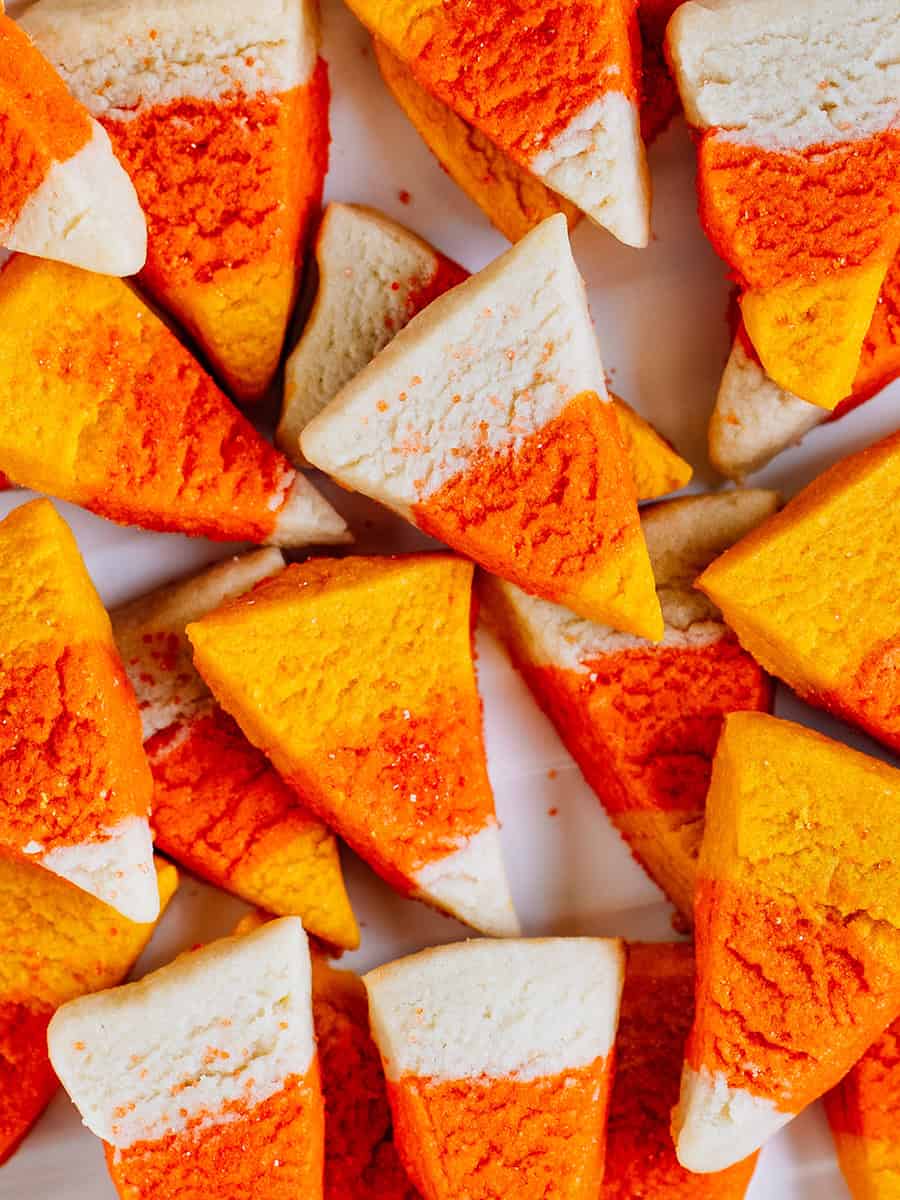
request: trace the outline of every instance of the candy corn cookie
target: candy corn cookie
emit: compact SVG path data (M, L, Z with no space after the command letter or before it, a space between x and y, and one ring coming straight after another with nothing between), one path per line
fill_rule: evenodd
M644 510L643 525L665 620L665 636L657 645L577 617L565 608L534 598L496 577L483 576L479 585L488 617L536 697L639 862L687 917L692 913L694 884L712 758L725 713L746 709L768 709L773 693L766 675L726 627L717 609L692 588L695 577L715 556L774 511L778 500L773 492L747 490L692 497L663 503Z
M75 503L117 522L226 540L243 540L287 545L348 540L345 523L318 493L236 410L162 321L122 281L18 254L0 270L0 468L17 483Z
M781 388L767 376L745 333L742 329L735 340L720 386L715 409L709 426L709 445L711 461L725 475L738 479L763 466L784 449L830 417L826 411ZM900 258L895 257L884 282L864 344L851 394L835 409L833 416L839 417L875 395L900 374Z
M741 308L746 331L768 375L780 386L829 410L851 392L865 337L885 275L900 243L900 62L896 55L897 10L894 0L818 0L786 5L776 0L709 0L680 5L668 27L667 46L689 122L700 132L698 177L702 221L715 248L730 266L742 287Z
M24 13L23 24L72 90L108 132L115 152L133 180L148 220L150 245L141 281L197 339L231 396L250 401L262 395L276 370L294 298L299 265L311 219L318 209L328 157L328 89L326 65L318 58L318 21L313 0L259 0L250 6L195 0L151 0L136 5L123 0L42 0Z
M283 411L276 438L283 451L297 463L303 462L298 443L303 429L411 318L434 299L467 278L468 273L406 229L371 209L334 203L328 206L315 247L319 278L314 306L300 341L287 363ZM639 499L649 499L682 488L691 478L691 468L656 430L621 400L612 396L631 466Z
M563 217L549 219L483 271L434 301L399 333L304 430L300 445L307 459L350 488L368 494L493 572L533 593L567 605L580 614L650 638L662 636L662 622L637 515L633 480L615 409L610 405L581 279L571 254Z
M105 1142L110 1173L122 1200L154 1200L162 1195L194 1200L229 1200L252 1195L253 1200L322 1200L324 1118L312 1021L309 953L301 923L295 918L281 918L243 936L225 939L184 955L138 982L71 1002L56 1012L47 1035L52 1064L89 1129Z
M603 1173L604 1135L623 970L621 943L591 938L474 941L433 949L389 964L365 976L373 1035L383 1060L394 1121L396 1145L409 1176L426 1200L484 1200L513 1195L519 1200L597 1200Z
M825 1096L825 1107L837 1150L840 1166L854 1200L895 1200L900 1193L900 1021L895 1021L870 1048L837 1086Z
M783 679L805 699L855 723L891 747L900 749L900 595L897 588L900 566L900 436L896 434L832 466L775 515L714 562L698 580L698 586L719 606L744 647L769 671Z
M628 245L645 246L649 236L649 183L638 113L640 68L635 10L630 0L571 0L564 8L539 0L526 5L509 0L473 5L467 0L351 0L350 7L386 47L405 64L418 84L493 142L499 149Z
M113 633L138 700L147 755L154 778L153 821L156 845L195 873L276 915L298 915L308 932L342 949L357 947L359 932L345 891L335 839L276 772L262 753L247 741L231 717L223 712L194 668L185 626L284 567L280 552L270 548L229 559L189 579L155 591L112 613Z
M401 1164L393 1140L391 1118L384 1075L378 1051L371 1037L366 992L362 981L351 971L336 970L319 956L313 957L313 1018L322 1073L322 1085L325 1108L325 1151L324 1200L417 1200L417 1195Z
M54 1094L58 1085L47 1055L46 1029L53 1012L61 1005L77 997L121 982L153 933L153 924L135 924L73 885L33 865L0 858L0 1165L15 1149ZM156 864L160 906L164 910L178 884L176 868L160 861Z
M410 67L379 39L374 39L375 56L382 78L395 100L452 179L485 214L497 229L512 242L517 241L543 220L559 212L565 216L571 230L581 217L580 209L551 189L527 167L520 164L487 136L418 83Z
M638 0L637 10L641 41L641 89L640 116L642 137L648 145L664 132L675 115L680 112L681 104L676 83L665 57L664 47L667 23L682 0Z
M688 1043L679 1106L672 1119L679 1160L688 1170L704 1173L723 1169L752 1152L806 1106L836 1084L900 1011L900 836L896 814L900 796L900 771L799 726L759 713L738 713L727 717L714 762L695 903L697 971L696 1015Z
M694 1003L694 956L689 943L628 944L625 976L616 1041L616 1064L608 1117L605 1172L599 1200L743 1200L755 1167L755 1155L721 1172L704 1175L690 1173L677 1161L670 1126L671 1109L677 1103L685 1043L692 1023Z
M77 885L134 921L151 922L158 914L158 893L153 869L149 814L152 783L142 748L137 705L114 646L109 620L92 585L71 532L48 501L37 500L13 510L0 524L0 854L36 863Z
M438 296L464 280L468 273L414 234L374 210L332 202L327 209L316 240L316 260L319 276L316 298L304 331L286 366L283 408L276 442L292 460L300 462L299 440L302 430L410 319Z
M395 888L427 901L485 932L506 935L518 930L505 875L486 762L472 651L472 564L446 554L385 558L320 559L293 566L187 627L197 667L220 703L313 809Z
M64 82L19 25L6 16L0 7L0 245L33 255L64 261L99 272L122 276L137 273L145 263L147 240L146 224L134 187L115 156L106 133L69 91Z

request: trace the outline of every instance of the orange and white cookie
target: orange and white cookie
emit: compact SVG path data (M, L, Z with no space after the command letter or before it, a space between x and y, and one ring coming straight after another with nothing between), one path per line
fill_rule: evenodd
M677 1160L670 1126L671 1110L677 1101L685 1044L694 1015L694 950L689 943L629 943L626 948L625 978L617 1033L615 1071L608 1116L605 1173L598 1200L743 1200L755 1168L755 1155L721 1172L703 1175L688 1172Z
M327 207L316 241L318 285L314 303L300 339L286 363L283 408L275 440L293 462L302 463L299 442L303 429L409 320L441 294L464 280L468 273L416 235L374 210L354 205L332 203Z
M149 814L153 782L143 753L137 704L114 645L109 620L88 575L71 532L47 500L36 500L13 510L0 525L0 854L39 864L81 888L134 921L150 922L158 916L159 898L153 866Z
M649 237L649 179L639 125L640 68L635 7L631 0L571 0L562 8L546 0L533 0L527 5L507 0L472 5L469 0L351 0L350 6L360 19L408 68L418 84L497 145L499 149L628 245L645 246Z
M145 263L147 243L146 223L134 187L113 153L107 134L75 98L20 25L5 15L0 7L0 246L70 263L95 271L122 276L135 274Z
M783 388L830 411L851 392L864 340L886 273L900 245L900 59L896 56L897 16L895 0L818 0L786 5L777 0L710 0L681 4L668 26L667 45L688 120L700 132L698 177L701 218L714 247L730 266L743 290L741 306L746 331L768 375Z
M488 617L536 697L639 862L685 915L690 917L711 763L724 716L736 710L770 708L773 693L767 676L726 627L719 611L692 587L695 577L714 557L774 511L778 500L773 492L747 490L688 497L644 509L642 521L666 625L663 640L655 644L588 621L494 577L484 576L479 585Z
M284 567L281 552L269 548L226 560L193 577L155 591L111 613L114 637L136 694L142 720L145 749L154 778L153 823L156 845L189 869L275 915L299 915L307 931L334 946L351 949L359 944L359 932L344 886L336 841L330 831L311 813L258 749L247 741L231 717L218 706L193 664L185 626Z
M844 1078L825 1098L825 1108L837 1152L839 1163L853 1200L895 1200L900 1193L900 1018L883 1033Z
M187 627L196 665L218 700L311 808L397 890L428 902L485 932L505 936L518 931L503 862L487 769L472 647L472 565L454 556L439 554L373 558L318 559L290 567Z
M195 336L231 395L240 400L259 399L276 371L294 299L299 268L311 221L318 211L328 156L328 88L326 64L318 57L318 17L313 0L259 0L251 6L205 0L152 0L135 5L123 0L40 0L23 15L23 24L81 102L106 129L118 158L130 175L147 215L149 234L147 262L140 281Z
M309 951L301 924L296 918L281 918L245 935L222 940L184 955L138 982L68 1003L56 1013L48 1030L51 1063L90 1130L105 1142L110 1173L122 1200L156 1200L166 1194L190 1200L235 1200L253 1195L254 1200L322 1200L324 1118L312 1018Z
M736 337L720 384L716 405L709 425L709 446L711 462L726 476L739 479L763 466L779 453L830 418L826 411L783 389L767 376L742 328ZM863 347L852 390L831 416L836 419L875 395L900 375L900 257L895 257L885 279Z
M409 322L304 430L300 445L307 459L346 486L377 499L425 531L531 593L565 604L580 614L650 638L662 636L662 621L638 518L633 478L616 413L609 399L581 279L569 247L565 219L552 217L484 270L442 296Z
M686 1050L680 1101L672 1119L679 1161L689 1170L701 1173L722 1170L756 1150L793 1117L836 1084L900 1012L900 836L897 819L900 771L800 726L757 712L727 716L714 761L695 901L697 980L695 1019Z
M784 680L804 699L855 723L893 749L900 750L900 556L900 434L895 434L837 463L795 496L791 502L714 561L696 584L719 607L742 644L766 670Z
M0 858L0 1165L13 1153L57 1090L58 1082L48 1059L46 1030L57 1007L79 996L120 983L151 938L155 925L132 923L106 905L66 881L36 866ZM156 864L160 909L164 910L179 884L176 869L160 860Z
M309 482L246 421L174 335L129 286L119 280L18 254L0 270L0 467L14 482L78 504L116 522L225 540L295 545L349 540L345 522Z
M468 277L468 273L414 234L374 210L332 202L327 209L316 244L318 287L311 314L286 368L283 412L277 433L278 444L293 461L304 464L298 441L304 428L363 367L367 365L412 318L436 298ZM650 424L621 400L612 396L631 466L639 499L651 499L685 486L692 476L691 467Z
M553 938L536 940L474 941L432 949L389 964L365 976L372 1030L384 1064L393 1116L396 1147L411 1179L426 1200L487 1200L506 1195L522 1200L597 1200L603 1175L605 1127L624 964L621 942L592 938Z

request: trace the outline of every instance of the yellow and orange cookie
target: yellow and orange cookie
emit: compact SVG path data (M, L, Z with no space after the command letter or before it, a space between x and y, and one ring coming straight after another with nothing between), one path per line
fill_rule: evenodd
M322 1200L324 1116L312 1019L310 955L300 920L281 918L245 935L222 940L184 955L138 982L70 1002L56 1013L48 1030L51 1063L87 1125L105 1144L110 1173L122 1200L155 1200L166 1195L184 1200L298 1200Z
M41 54L22 27L6 16L0 3L0 245L42 257L62 260L92 270L120 276L135 274L145 263L147 240L146 223L131 181L116 159L106 133L73 96L53 67Z
M698 580L698 585L722 610L744 647L771 673L783 679L803 698L853 722L894 749L900 749L900 573L900 434L896 434L834 465L799 494L782 510L717 559Z
M363 367L367 365L412 318L436 298L468 277L468 273L408 230L371 209L334 203L327 208L317 241L318 288L313 308L297 347L288 360L285 377L284 405L277 435L278 444L294 462L304 463L299 444L303 429ZM691 478L691 467L650 424L617 397L611 396L631 464L639 499L650 499L684 487Z
M671 1110L677 1101L685 1044L692 1024L694 1005L694 955L690 943L632 943L627 945L625 976L616 1042L616 1065L608 1116L605 1172L599 1200L743 1200L757 1162L754 1155L721 1172L703 1175L688 1172L677 1160L670 1128Z
M318 17L313 0L261 0L249 6L215 4L207 0L152 0L135 5L113 0L72 3L68 0L40 0L23 15L23 24L81 102L105 128L119 159L133 180L149 223L148 257L141 281L195 336L231 395L240 400L258 400L275 373L295 295L299 267L312 219L318 211L328 156L328 86L326 65L318 56Z
M416 896L486 932L505 935L518 930L505 873L486 762L472 648L472 565L453 556L439 554L386 558L319 559L292 566L188 626L195 664L218 700L306 802L386 880L403 893Z
M347 487L369 495L496 574L541 597L563 603L582 615L652 639L662 636L662 620L637 513L634 481L615 409L610 403L581 279L571 253L563 217L550 218L487 268L441 297L410 321L304 430L300 445L307 459Z
M782 388L831 410L852 390L864 340L884 278L900 244L900 62L887 50L895 38L897 15L894 0L815 0L788 6L777 0L716 0L681 4L668 26L667 45L688 120L700 132L698 176L701 218L714 247L732 269L742 289L741 306L746 331L768 375Z
M350 7L408 70L416 83L484 136L513 161L629 245L644 246L649 238L649 180L639 126L640 54L634 0L571 0L562 7L545 0L435 0L351 0Z
M73 883L135 921L148 922L158 917L158 894L153 868L149 813L153 782L143 753L137 704L113 642L109 619L93 587L70 530L47 500L36 500L13 510L0 524L0 855L36 863Z
M894 1022L870 1048L837 1086L825 1096L825 1107L835 1144L841 1169L854 1200L895 1200L900 1194L900 1020Z
M162 321L124 282L57 263L16 255L0 270L0 468L16 483L76 503L100 515L122 523L225 540L267 542L284 545L347 541L346 524L317 491L244 419Z
M377 1048L371 1038L366 991L360 979L351 971L336 970L320 957L314 955L312 966L314 1027L321 1066L325 1117L324 1200L417 1200L417 1194L401 1164L395 1147L385 1079Z
M715 556L775 510L778 498L771 492L747 490L668 501L644 511L643 525L666 625L663 640L656 645L579 618L566 609L532 597L502 580L484 575L479 586L489 618L536 697L639 862L685 915L690 917L711 764L724 715L737 710L770 708L773 688L765 674L726 627L718 611L692 587L695 577Z
M591 938L551 938L534 940L473 941L432 949L384 966L365 976L372 1030L385 1067L397 1149L411 1179L426 1200L489 1200L512 1195L518 1200L597 1200L603 1174L605 1129L623 970L621 942Z
M738 332L720 384L716 405L709 425L709 447L711 462L725 475L738 480L761 467L816 426L844 415L875 395L900 375L900 256L896 256L888 270L863 347L851 393L831 414L782 388L767 376L743 328Z
M900 1012L900 771L800 726L759 713L738 713L727 717L714 762L695 902L697 974L696 1015L687 1047L680 1102L672 1120L680 1162L690 1170L703 1173L725 1169L760 1146L795 1115L836 1084Z
M359 944L359 931L345 891L336 842L332 834L300 802L295 791L283 781L262 753L247 741L234 721L217 705L193 664L185 626L284 567L280 552L271 548L229 559L193 577L151 593L111 613L113 633L139 703L145 748L154 779L153 822L156 845L190 870L274 914L300 916L308 932L336 947L351 949Z
M46 1029L55 1010L74 998L120 983L151 938L155 925L135 923L64 880L34 865L0 859L0 1164L13 1153L54 1094L59 1084L48 1059ZM179 885L176 868L159 860L156 865L160 910L164 910Z

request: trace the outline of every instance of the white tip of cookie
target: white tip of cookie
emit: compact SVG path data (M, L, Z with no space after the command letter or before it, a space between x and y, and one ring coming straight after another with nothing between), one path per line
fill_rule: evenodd
M499 831L496 825L490 825L473 836L458 850L427 865L416 874L417 894L423 900L439 908L480 932L497 937L516 937L521 931L514 908L503 858Z
M268 540L273 545L287 548L308 545L337 545L352 542L353 538L344 519L303 475L297 475L292 484L285 503L278 514L272 536Z
M311 1008L311 973L307 941L299 918L282 918L240 937L226 938L183 955L142 980L69 1002L56 1013L48 1030L48 1050L55 1070L91 1132L117 1148L125 1148L139 1141L153 1141L190 1127L234 1120L241 1109L249 1108L281 1090L292 1077L305 1076L315 1054Z
M698 1072L686 1065L683 1072L679 1104L673 1114L672 1129L678 1160L685 1169L701 1174L724 1170L757 1150L792 1119L793 1115L780 1110L769 1100L730 1086L723 1075L702 1070Z
M760 469L785 449L801 440L805 434L829 418L828 411L787 391L768 376L759 361L748 354L739 338L734 344L721 380L715 408L709 424L709 450L712 463L725 476L738 480Z
M44 852L38 847L33 847L33 858L44 868L61 877L115 909L132 921L146 923L156 920L159 914L159 895L153 859L151 830L147 818L135 816L127 818L107 831L102 839L75 845L63 846Z
M85 146L70 158L52 165L42 183L25 204L15 224L4 240L8 249L68 263L97 273L123 277L137 274L145 264L147 247L146 222L131 180L114 155L108 136L99 124L93 122L92 136Z

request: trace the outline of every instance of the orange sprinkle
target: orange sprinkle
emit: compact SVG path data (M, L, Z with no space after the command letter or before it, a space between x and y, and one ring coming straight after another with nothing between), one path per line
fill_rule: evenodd
M900 1007L900 980L877 956L877 938L867 941L865 923L843 922L830 912L822 918L784 895L777 899L753 894L728 882L700 880L697 886L695 916L698 973L696 1006L704 1021L693 1028L685 1056L692 1067L723 1073L729 1084L770 1100L783 1111L797 1113L826 1089L843 1060L849 1066L859 1058ZM729 936L710 936L713 913L719 927L727 917ZM841 1060L836 1061L835 1046L840 1048Z
M636 79L639 69L639 42L635 17L635 0L615 0L601 5L584 0L571 0L563 6L551 0L532 0L528 7L528 19L523 21L521 5L510 0L444 0L437 10L431 9L421 23L429 31L410 57L410 67L420 83L514 157L525 163L537 155L604 91L618 91L637 101Z
M41 184L53 162L65 162L87 144L91 136L91 123L87 112L72 96L59 76L20 27L7 16L0 14L0 206L0 228L12 225L19 216L25 203Z
M131 689L117 656L106 646L89 643L63 648L50 642L25 649L17 661L4 662L0 685L0 792L7 800L0 810L0 837L7 847L20 849L35 841L44 849L96 840L98 828L149 810L149 785Z
M840 268L892 260L900 243L900 200L895 183L900 176L900 130L892 130L848 143L790 152L765 151L757 146L733 143L712 130L701 139L699 154L700 217L715 248L735 271L742 286L763 290L803 277L813 281Z
M478 561L485 569L555 600L576 588L586 575L603 566L611 553L631 537L640 538L632 478L613 405L599 402L595 393L584 393L572 399L559 416L512 448L494 450L482 445L470 455L464 468L413 508L418 527Z
M216 1200L295 1200L299 1197L314 1196L320 1191L323 1166L323 1116L318 1067L315 1062L304 1078L290 1077L281 1090L254 1107L242 1102L230 1102L222 1113L229 1118L218 1123L203 1123L203 1116L194 1117L184 1131L152 1142L140 1142L121 1150L106 1146L108 1168L120 1195L131 1200L153 1200L162 1195L177 1196L179 1200L209 1200L213 1180Z
M603 1175L603 1134L611 1077L603 1058L587 1066L528 1081L500 1078L441 1081L407 1075L388 1086L395 1123L397 1144L410 1177L423 1194L435 1200L464 1196L469 1200L491 1200L503 1196L515 1196L517 1200L596 1200Z

